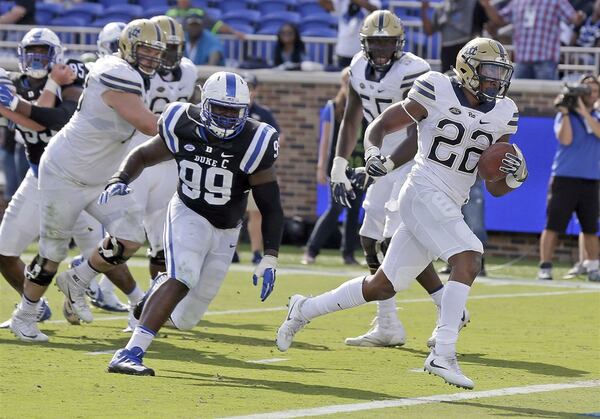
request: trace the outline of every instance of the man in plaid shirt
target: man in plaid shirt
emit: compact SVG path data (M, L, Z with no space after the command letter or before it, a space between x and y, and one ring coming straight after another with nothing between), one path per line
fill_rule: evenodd
M514 78L538 79L558 79L558 65L560 57L560 20L571 24L578 25L582 23L586 16L582 11L576 11L567 0L512 0L509 4L498 12L492 5L490 19L496 26L502 26L513 23L513 36L515 71ZM488 4L491 0L480 0Z

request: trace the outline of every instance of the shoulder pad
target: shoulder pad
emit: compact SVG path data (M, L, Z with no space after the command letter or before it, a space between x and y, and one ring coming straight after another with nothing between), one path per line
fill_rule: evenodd
M358 62L362 59L364 60L364 54L361 52L363 51L360 51L354 55L349 66L352 67Z
M417 78L408 94L408 97L426 107L435 105L436 99L436 84L439 84L441 80L446 77L440 73L432 71L430 71Z
M89 72L88 67L82 62L78 60L73 59L69 59L66 63L72 69L76 76L76 80L70 85L76 85L83 86L85 82L86 77Z
M402 80L401 89L410 89L416 79L431 71L430 66L426 61L419 57L411 53L405 53L400 60L401 63L407 65L403 70L405 73Z
M107 56L99 59L94 65L91 72L102 84L111 89L124 92L142 95L144 90L144 83L141 75L130 65L125 61L118 57L114 56Z
M167 106L161 115L158 121L158 132L173 155L179 151L178 130L181 126L188 122L189 118L187 118L187 109L192 105L180 102L174 102L167 105Z
M250 143L240 163L240 169L247 174L251 174L257 171L266 169L273 165L278 155L279 147L277 131L270 125L262 122L261 123L249 119L247 123L258 125L254 130L254 134Z
M507 133L512 135L517 132L518 126L519 114L518 109L516 105L512 99L506 97L500 101L503 105L503 110L506 109L504 119L508 121L507 124Z

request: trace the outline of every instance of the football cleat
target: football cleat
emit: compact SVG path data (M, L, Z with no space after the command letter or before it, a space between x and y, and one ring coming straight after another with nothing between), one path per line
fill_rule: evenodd
M401 346L405 344L406 338L406 334L403 325L394 314L390 316L385 316L381 318L375 317L372 322L372 328L366 333L360 336L353 338L348 338L345 340L345 344L350 346L373 347L384 347Z
M563 278L564 279L572 279L579 276L583 276L587 274L587 270L585 266L580 262L578 262L574 264L574 265L567 273Z
M588 280L592 282L600 282L600 271L598 270L588 271Z
M133 308L132 312L134 319L139 320L141 316L144 306L149 297L158 289L158 287L168 280L168 276L166 272L162 272L157 275L152 281L150 288L146 292L142 298Z
M552 268L540 268L538 272L538 280L553 280L552 273Z
M441 356L436 354L434 349L432 349L424 364L424 370L431 374L436 375L444 379L448 384L467 389L474 389L474 382L463 374L458 364L455 354L450 356Z
M80 286L77 282L78 279L76 275L69 273L69 271L65 271L58 275L56 279L56 284L60 290L66 297L64 308L68 306L69 310L73 312L82 322L91 323L93 320L93 316L85 298L85 292L87 288ZM63 310L64 315L65 310Z
M50 319L52 314L51 310L45 298L40 299L42 302L38 308L37 315L37 322L43 322ZM0 324L0 329L6 329L10 328L11 319L9 319L4 322Z
M145 376L154 376L155 374L154 370L142 364L144 352L138 347L134 347L129 350L124 348L117 351L110 362L107 371L110 373L114 373Z
M85 292L90 296L90 301L92 305L103 310L111 312L129 312L129 306L121 302L116 295L112 290L107 292L98 287L95 297L91 297L89 293Z
M288 303L289 308L286 319L284 321L277 331L276 344L279 350L283 352L287 351L292 344L295 334L302 329L305 325L309 323L309 320L304 317L301 312L301 306L308 298L298 294L297 294L290 297L289 304Z
M78 315L74 312L72 306L67 298L65 296L65 299L63 303L62 312L64 317L67 321L69 323L72 325L79 325L81 324L81 320Z
M438 313L438 318L436 326L433 331L431 337L428 339L427 344L428 347L431 348L435 347L436 342L436 338L439 327L440 326L438 326L440 318ZM460 332L462 328L466 327L467 325L470 321L470 315L469 311L465 308L460 322L459 325L458 331Z
M19 340L27 342L46 342L49 340L48 336L42 333L37 326L37 315L33 313L27 313L21 310L18 305L10 321L10 328L12 332Z

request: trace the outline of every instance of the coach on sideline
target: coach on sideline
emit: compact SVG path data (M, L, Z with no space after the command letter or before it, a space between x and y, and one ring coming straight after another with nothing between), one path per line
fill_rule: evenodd
M554 129L559 145L554 157L548 194L546 226L541 236L540 247L540 268L537 279L552 280L552 258L558 239L558 233L564 233L574 211L579 221L584 238L584 245L588 259L583 262L590 281L600 281L599 260L598 218L600 213L599 195L600 175L600 111L594 109L594 103L600 98L600 84L594 75L587 75L580 78L580 83L587 86L590 90L587 94L577 97L574 106L565 106L564 95L560 95L555 102L559 112L555 117Z

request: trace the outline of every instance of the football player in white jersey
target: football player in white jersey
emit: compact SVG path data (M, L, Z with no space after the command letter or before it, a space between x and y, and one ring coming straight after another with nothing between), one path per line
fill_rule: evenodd
M312 298L295 295L291 297L288 314L277 334L277 345L282 352L288 349L296 333L315 317L338 310L357 306L369 301L386 299L407 288L414 277L438 257L450 263L452 270L442 298L440 323L436 331L436 342L425 362L425 370L441 377L450 384L469 389L474 387L474 382L462 373L456 359L456 341L469 290L481 267L482 245L463 219L461 209L477 176L477 166L481 153L496 142L508 142L510 135L516 132L519 113L514 102L506 96L513 70L507 52L499 42L485 38L476 38L465 45L456 58L455 79L434 71L417 78L406 100L387 108L368 128L366 134L366 169L373 177L385 172L385 159L378 151L386 134L400 130L415 122L418 127L418 146L414 165L398 197L402 223L395 232L382 265L375 275L354 278L332 291ZM518 147L514 145L515 154L507 152L500 169L507 176L495 182L486 181L487 190L494 196L501 196L521 186L527 176L526 162ZM403 161L408 161L414 153L407 153Z
M338 143L331 173L332 194L335 200L345 206L349 206L349 200L354 198L354 193L346 173L349 158L357 143L357 133L363 116L369 124L389 106L402 100L411 88L415 79L430 70L429 63L409 52L404 52L404 28L401 20L388 10L376 10L366 17L360 31L362 51L356 54L350 66L350 83L348 99L340 130ZM397 195L411 167L412 162L394 169L393 159L389 156L384 162L390 173L368 187L363 205L365 216L360 232L361 243L371 275L380 267L379 250L384 253L390 238L399 221L393 199ZM403 345L406 339L404 328L397 315L395 298L378 302L377 316L371 329L364 335L346 339L346 344L354 346L392 346ZM435 304L439 307L444 287L431 265L417 279L430 294ZM382 154L388 155L409 136L416 136L416 128L412 126L387 136L382 147Z
M148 77L152 76L160 66L165 48L163 32L154 22L140 18L129 23L122 33L119 44L119 55L105 56L95 64L86 79L84 90L72 119L50 141L41 159L38 185L40 193L40 240L39 253L26 269L26 280L22 299L12 318L11 327L16 334L27 335L33 341L45 341L49 338L40 332L35 322L35 314L41 298L57 271L59 263L67 256L68 245L75 222L84 209L105 227L110 235L101 242L99 248L84 262L58 276L57 285L65 295L74 313L84 322L91 322L93 317L85 300L85 291L93 278L100 272L107 272L122 264L138 249L145 239L142 223L142 210L131 197L122 197L128 204L122 207L109 209L98 204L97 199L111 175L127 151L129 141L137 130L153 136L157 131L157 116L147 109L144 98ZM132 288L127 294L133 304L144 295L131 278Z

